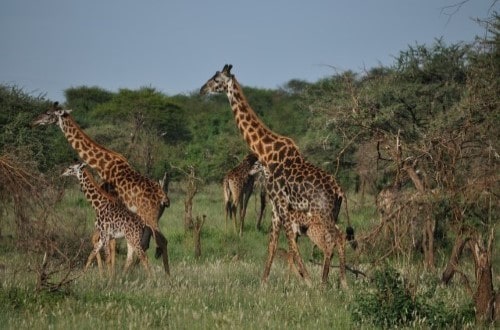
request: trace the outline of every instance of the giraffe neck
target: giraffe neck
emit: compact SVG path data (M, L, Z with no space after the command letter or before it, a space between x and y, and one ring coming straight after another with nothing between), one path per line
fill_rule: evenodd
M273 145L278 139L278 135L271 131L258 117L254 110L250 106L239 83L234 78L229 81L227 95L231 106L236 123L244 139L250 148L257 156L261 162L266 163L266 150L272 150Z
M300 156L298 149L294 142L290 138L279 135L270 130L259 118L255 112L250 106L245 96L241 87L234 76L228 83L227 94L237 126L242 134L244 139L252 151L256 154L258 159L262 164L267 165L273 162L277 162L281 161L286 157L292 156L295 157Z
M99 186L87 169L83 168L82 170L78 172L78 178L80 182L83 191L87 199L92 205L96 211L100 209L104 204L115 201L115 199L110 195L102 189Z
M113 184L113 178L110 169L118 164L128 164L125 158L119 154L109 150L98 144L94 141L83 131L69 114L64 115L59 117L58 125L63 132L69 143L78 154L81 159L97 171L100 177Z

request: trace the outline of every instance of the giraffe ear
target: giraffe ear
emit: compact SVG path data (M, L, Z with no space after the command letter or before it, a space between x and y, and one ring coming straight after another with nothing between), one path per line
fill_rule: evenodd
M226 74L230 75L230 70L232 69L232 65L230 64L226 64L223 69L222 72L224 73L228 73Z

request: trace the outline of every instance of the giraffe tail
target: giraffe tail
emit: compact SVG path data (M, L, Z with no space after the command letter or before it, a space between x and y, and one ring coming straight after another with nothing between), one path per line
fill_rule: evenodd
M156 246L155 257L156 259L160 258L166 251L164 251L162 247L166 247L167 245L167 240L165 236L159 231L158 230L154 230L154 237L156 242L157 248Z

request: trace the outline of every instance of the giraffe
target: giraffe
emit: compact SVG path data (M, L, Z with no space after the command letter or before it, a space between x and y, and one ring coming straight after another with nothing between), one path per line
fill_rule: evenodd
M267 282L275 253L280 229L284 228L288 243L289 250L298 266L298 270L300 277L310 284L310 277L304 265L295 240L296 234L292 227L290 210L315 213L315 217L322 221L336 223L344 195L343 191L336 181L334 177L307 161L302 155L292 139L278 134L272 131L263 123L250 106L239 83L231 72L232 65L226 64L222 70L215 73L200 89L200 94L226 93L238 128L251 151L256 154L259 161L267 170L268 174L266 189L270 199L273 215L267 256L262 281ZM344 276L345 268L339 272L341 286L347 287L347 283ZM323 266L323 282L328 277L328 270ZM344 246L346 238L342 236L340 245ZM344 248L339 248L339 253L343 253Z
M253 191L255 179L249 172L257 159L256 154L249 154L243 159L241 163L225 174L223 181L223 185L226 225L227 226L228 218L233 220L236 232L238 231L237 224L237 219L239 216L239 235L242 236L246 211L249 199Z
M336 223L329 221L324 221L320 213L316 212L309 212L301 210L289 209L289 219L291 226L296 238L302 235L306 235L313 243L315 247L317 246L322 252L324 257L323 264L323 272L322 279L323 283L327 282L330 265L333 254L334 247L337 246L339 250L339 254L340 272L344 272L339 277L340 280L345 277L345 244L343 244L342 235ZM259 161L256 161L248 173L252 175L260 174L264 180L268 180L270 174L269 170L262 165ZM293 255L289 254L288 258L289 268L300 276L300 272L295 266L293 262ZM348 227L347 231L351 230Z
M105 148L94 141L81 129L71 115L71 110L63 110L56 101L52 108L39 116L32 122L32 126L57 124L72 147L83 161L96 171L103 180L113 185L118 195L129 210L138 214L146 226L141 242L142 247L146 250L149 246L150 237L152 233L159 232L158 221L162 214L165 207L169 207L169 200L159 183L149 179L133 169L124 157L120 154ZM157 247L156 256L162 255L165 272L170 274L166 240L158 240L162 245Z
M108 246L110 238L118 238L125 237L127 241L127 257L123 272L127 272L132 262L134 252L137 254L147 273L150 275L149 265L147 256L141 245L142 232L143 232L145 225L141 219L137 214L132 212L117 198L108 193L99 186L85 167L86 163L79 163L69 167L63 172L62 176L76 176L82 186L82 190L96 212L96 229L99 233L99 238L94 244L93 249L88 258L85 267L85 272L93 260L102 248L104 248L108 266L108 271L111 275L113 271L109 265L109 253ZM164 240L165 239L161 233L157 231L154 236L158 240Z

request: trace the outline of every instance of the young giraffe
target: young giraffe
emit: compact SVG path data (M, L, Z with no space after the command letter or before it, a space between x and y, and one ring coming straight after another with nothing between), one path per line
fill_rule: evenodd
M302 211L290 209L289 212L289 220L291 224L292 230L295 234L296 238L301 235L306 235L323 253L324 258L323 263L323 272L322 279L323 283L327 282L331 260L335 246L339 248L339 254L340 272L345 272L345 246L343 243L342 234L337 225L330 221L324 221L320 213ZM256 161L250 170L249 174L254 175L261 174L264 180L268 180L270 173L259 161ZM289 254L288 258L289 268L300 276L300 272L295 266L291 257ZM345 277L345 273L339 276L340 280Z
M300 256L290 218L290 210L312 212L324 222L336 223L344 194L334 177L305 160L292 139L275 133L265 126L248 103L241 87L234 76L230 71L232 66L226 64L222 71L217 71L215 75L205 83L200 90L200 94L217 93L226 93L238 127L249 147L257 155L259 162L270 172L267 181L267 192L270 198L273 211L272 226L268 248L268 254L262 279L265 283L268 278L275 253L280 229L283 225L287 238L290 252L298 266L299 275L310 284L310 277ZM342 269L339 273L341 284L345 287L347 283L344 276L346 269ZM327 278L329 269L323 267L323 282ZM345 245L345 237L341 237L341 246ZM339 247L339 253L343 253L344 249Z
M249 172L254 164L257 160L257 156L253 154L249 154L243 159L241 163L229 171L224 177L223 181L224 203L225 207L226 227L227 225L228 218L234 221L235 231L238 231L237 224L237 219L239 216L239 235L242 236L246 211L249 199L253 191L255 178L254 175L250 175Z
M93 260L102 248L104 249L108 266L108 272L111 274L113 270L109 265L109 253L108 246L110 238L118 238L125 237L127 241L127 257L123 272L127 272L132 262L134 251L135 251L149 276L150 272L149 265L146 253L141 246L141 238L145 225L139 216L125 207L120 200L107 193L96 183L90 173L85 167L86 163L79 163L69 167L63 172L62 176L76 176L80 182L83 191L86 197L96 212L96 229L99 233L99 239L95 243L93 249L88 258L85 267L86 271ZM154 236L158 240L165 239L161 233L156 231Z
M152 230L159 232L158 221L162 214L165 207L169 207L169 199L158 182L153 181L137 172L132 167L122 155L107 149L93 141L77 124L70 114L71 110L64 110L55 102L53 108L41 115L33 121L32 126L57 124L74 150L78 152L79 157L91 167L96 170L103 180L113 185L118 195L130 211L137 213L144 222L146 226L140 245L146 250L149 246ZM157 247L156 256L162 255L165 272L170 274L168 260L167 241L160 240L162 245Z

